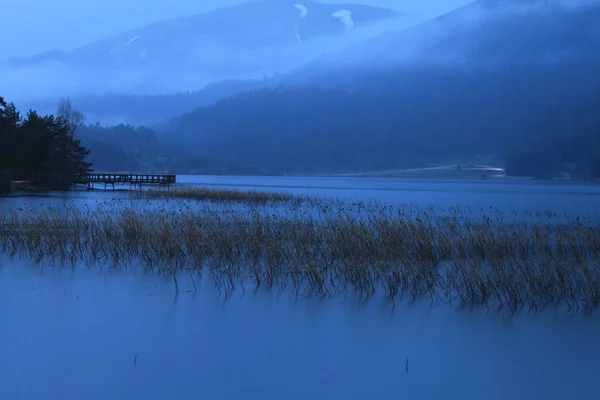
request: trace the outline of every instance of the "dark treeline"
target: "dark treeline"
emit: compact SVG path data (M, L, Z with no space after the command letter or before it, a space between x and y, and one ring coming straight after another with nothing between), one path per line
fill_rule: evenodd
M600 164L597 151L600 144L600 99L585 106L550 113L544 111L549 103L510 101L511 107L498 107L503 102L508 102L506 95L489 99L483 106L479 92L489 92L491 86L473 86L472 92L464 89L462 98L437 96L414 93L407 97L401 95L393 88L385 92L352 92L314 87L310 88L281 87L245 93L184 115L176 120L168 130L158 133L150 128L122 125L103 127L98 124L79 126L77 136L90 151L88 159L97 171L122 171L232 174L333 173L416 167L459 160L475 160L479 155L490 156L504 163L510 175L550 178L566 173L575 178L597 177ZM513 100L521 94L520 90L511 93Z
M160 171L210 173L276 174L287 173L337 173L408 168L476 159L481 156L505 163L509 174L545 178L565 174L581 178L597 176L598 122L598 104L588 101L600 85L599 35L594 35L600 11L600 5L582 7L551 6L532 13L502 13L491 15L476 23L452 22L454 16L465 11L458 10L439 19L445 34L429 37L409 61L395 59L394 48L402 48L417 36L394 32L351 49L370 61L361 65L317 62L286 76L264 81L232 81L214 85L198 92L169 96L109 96L94 105L96 112L114 116L126 115L141 119L162 119L190 108L195 110L151 129L121 125L109 127L81 126L77 132L83 144L91 150L90 159L98 171ZM420 28L425 38L429 27L425 24Z
M406 68L395 71L364 71L344 75L357 77L352 91L319 86L281 87L256 90L233 96L175 119L158 131L148 128L123 125L104 127L97 124L78 127L77 136L90 151L89 160L97 171L123 171L228 174L338 173L408 168L466 160L476 161L480 155L506 162L509 174L545 178L567 173L574 177L584 178L592 175L593 143L577 139L587 127L577 127L594 116L588 111L568 112L587 100L600 84L600 79L591 78L595 63L578 65L564 63L541 69L535 66L505 69L429 67L418 70ZM551 109L564 110L550 114L561 122L544 122ZM541 143L554 150L541 152ZM573 144L566 147L567 139Z
M225 173L215 162L198 155L194 148L190 149L174 146L166 136L159 137L153 129L128 125L120 125L104 127L98 124L94 125L82 125L77 132L82 142L90 151L89 159L97 172L160 172L183 173Z
M155 131L145 128L137 128L126 125L103 127L97 124L81 126L78 130L78 135L82 141L90 150L89 160L94 164L94 168L99 172L140 171L159 154L160 148Z
M516 163L517 153L526 152L531 141L557 149L567 148L552 140L542 122L553 109L566 115L586 102L600 86L600 53L600 38L595 34L600 8L598 3L577 7L564 7L558 4L545 6L541 3L534 11L522 12L488 7L485 16L477 13L478 4L473 4L406 32L393 32L353 47L340 58L339 54L309 64L282 80L288 87L269 88L241 94L187 114L176 120L168 132L171 141L187 148L196 147L199 154L217 158L234 171L250 170L255 173L276 173L345 172L412 167L451 162L458 159L474 160L479 155L510 161L512 174L542 176ZM581 177L588 176L591 165L589 149L571 145L570 155L553 155L551 174L569 173ZM563 124L561 134L579 144L577 122L567 118L569 125ZM408 57L399 49L410 48L413 41L419 41L419 47ZM538 170L548 171L547 161L540 159ZM478 20L466 13L469 9L476 11ZM575 156L580 149L583 157Z
M532 176L538 178L549 178L556 177L562 174L576 178L584 179L589 178L600 178L600 91L597 99L582 107L571 111L553 112L532 127L531 131L515 149L506 156L506 172L512 175Z
M72 98L74 105L94 121L108 122L110 124L125 122L129 124L140 125L156 124L201 107L207 106L225 98L244 92L271 86L279 79L275 77L270 79L256 80L230 80L213 83L199 90L182 93L154 95L114 94L94 95ZM52 110L55 106L55 100L33 102L28 105L36 109Z
M74 100L75 104L87 114L99 118L108 118L116 116L130 123L144 125L156 123L178 116L184 113L213 103L224 98L243 92L260 88L267 86L267 80L229 80L211 84L200 90L184 93L142 96L123 94L111 94L104 96L93 96L85 97Z
M263 90L243 94L182 116L166 135L181 147L195 148L198 153L216 158L232 173L329 173L407 167L444 159L450 156L472 156L478 154L482 148L477 136L462 143L451 137L440 137L432 129L428 135L426 127L440 124L423 110L419 111L408 104L397 104L395 94L348 93L344 91L316 88L282 88ZM419 136L413 132L423 132Z
M49 115L43 116L34 111L29 111L24 119L12 103L6 103L4 99L0 96L0 170L4 175L16 180L33 180L41 183L48 180L48 176L69 176L76 177L90 171L91 164L85 160L89 152L74 135L80 121L71 109L62 109L62 114L58 116Z
M179 173L185 172L220 173L226 172L215 163L199 157L193 149L184 149L172 147L167 137L159 138L153 129L123 125L105 127L98 125L85 125L83 114L73 109L69 100L61 100L56 115L42 116L35 111L29 111L24 118L14 105L0 98L0 191L7 191L9 180L19 180L32 181L43 187L62 188L69 187L75 178L91 171L92 164L96 172L142 172L165 171Z
M519 88L504 85L505 81L486 75L475 80L475 75L466 75L460 80L457 75L449 82L430 80L428 91L402 91L391 86L389 90L378 92L356 92L319 88L279 88L246 93L185 115L178 119L165 136L182 148L195 148L198 155L219 160L230 173L334 173L415 167L452 162L456 160L475 160L479 155L513 162L515 153L525 148L530 139L538 142L551 142L550 132L538 123L555 105L567 110L586 99L585 91L574 90L569 98L554 99L552 89L535 87L536 83ZM590 150L597 147L572 147L570 158L576 165L561 172L581 172L575 175L584 177L589 168ZM555 128L575 143L582 143L577 137L575 121L570 125ZM512 175L532 176L531 171L512 163L511 170ZM451 85L459 86L461 95L449 89ZM575 156L580 149L582 158Z

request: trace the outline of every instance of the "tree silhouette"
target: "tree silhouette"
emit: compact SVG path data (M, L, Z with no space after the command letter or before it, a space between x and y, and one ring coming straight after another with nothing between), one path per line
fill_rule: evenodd
M90 171L91 164L85 160L90 151L74 136L75 129L80 125L81 117L69 107L68 102L64 103L64 115L57 117L52 115L42 116L31 109L23 120L13 104L7 102L0 96L0 170L9 172L16 179L25 179L39 181L40 175L53 176L70 176L73 182L80 176Z
M74 136L76 131L84 124L85 120L85 115L80 111L73 108L71 100L67 98L62 98L59 102L57 111L56 115L58 118L62 118L65 123L69 126L70 134L72 136Z

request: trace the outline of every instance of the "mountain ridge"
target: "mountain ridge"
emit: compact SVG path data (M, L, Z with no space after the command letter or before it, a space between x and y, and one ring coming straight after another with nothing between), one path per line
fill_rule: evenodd
M160 21L118 33L77 48L72 51L53 50L24 58L14 59L9 62L16 66L52 60L61 62L87 64L97 62L103 58L96 55L100 52L104 55L119 53L128 48L134 48L133 58L147 58L153 55L152 46L158 47L178 46L172 42L179 40L212 39L218 46L222 45L235 50L255 50L260 47L290 44L310 40L319 36L341 33L346 29L340 19L331 15L340 10L349 10L354 24L361 25L401 15L401 13L388 9L357 4L325 4L310 0L304 1L276 2L268 0L258 0L221 8L205 13ZM171 42L166 46L156 45L152 40L156 42L163 40ZM159 48L157 55L169 55L168 51ZM309 10L303 17L304 12L295 5L301 5ZM258 25L262 30L256 29Z
M260 172L265 172L330 171L356 168L368 170L400 168L425 162L444 162L454 157L472 158L478 155L505 157L523 142L536 122L559 110L575 109L594 96L600 87L600 52L600 38L596 16L600 15L600 2L580 8L563 8L552 6L536 14L505 13L488 7L488 18L479 23L447 31L443 39L427 42L409 62L372 62L369 68L334 68L321 64L323 72L320 76L315 68L298 87L283 87L257 90L220 101L213 106L201 108L173 120L171 128L162 133L186 148L196 148L200 155L214 155L241 169L249 166ZM429 62L442 50L457 57L461 62ZM465 36L473 39L448 48L453 42L462 41ZM479 5L458 12L479 11Z
M393 10L352 4L324 4L316 2L303 2L283 4L263 0L224 8L195 16L165 21L138 28L94 42L70 52L51 51L26 59L14 60L0 65L0 85L7 96L18 102L29 102L40 98L89 96L105 93L128 93L142 95L158 95L196 90L208 84L223 80L256 79L287 72L327 51L333 51L378 32L370 27L378 21L398 18L401 14ZM19 82L24 79L29 82L25 91ZM244 22L243 26L235 26L238 20ZM305 4L305 10L295 6Z

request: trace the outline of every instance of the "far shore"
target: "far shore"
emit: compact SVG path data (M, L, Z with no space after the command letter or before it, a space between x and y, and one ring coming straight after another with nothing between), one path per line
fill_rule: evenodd
M480 173L467 170L454 170L434 168L402 170L395 171L363 172L341 174L257 174L253 175L231 174L180 174L176 176L209 176L232 177L279 177L302 178L367 178L390 179L423 180L433 180L464 181L473 182L477 181L484 182L551 182L557 184L592 183L598 183L599 179L577 179L558 177L550 179L536 179L532 177L506 176L488 176L482 177ZM8 181L0 185L0 194L33 193L42 193L58 190L38 185L31 181ZM113 189L90 189L80 185L74 191L101 191ZM129 191L133 189L119 188L116 191ZM186 185L178 182L177 186ZM63 190L57 191L72 191L73 189Z

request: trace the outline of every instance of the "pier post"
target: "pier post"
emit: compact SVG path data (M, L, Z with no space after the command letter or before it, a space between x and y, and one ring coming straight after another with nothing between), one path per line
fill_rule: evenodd
M176 175L146 174L121 174L111 173L97 174L87 174L83 180L81 181L87 183L88 190L94 189L94 183L100 183L105 185L104 187L105 191L110 184L114 192L116 189L115 184L129 184L131 189L140 187L138 188L142 192L144 184L151 185L167 186L170 190L171 185L176 183Z

